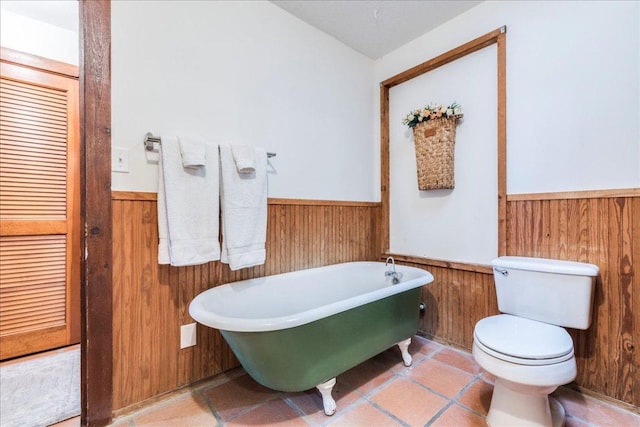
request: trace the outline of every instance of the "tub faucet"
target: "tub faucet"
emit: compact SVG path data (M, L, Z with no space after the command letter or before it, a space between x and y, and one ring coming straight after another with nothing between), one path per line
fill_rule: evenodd
M396 273L395 265L395 261L393 257L389 256L386 260L385 265L386 268L387 266L387 271L385 271L385 275L386 277L390 277L392 278L392 282L393 284L397 284L399 283L402 276L402 274L397 272ZM391 263L391 265L389 268L389 263Z

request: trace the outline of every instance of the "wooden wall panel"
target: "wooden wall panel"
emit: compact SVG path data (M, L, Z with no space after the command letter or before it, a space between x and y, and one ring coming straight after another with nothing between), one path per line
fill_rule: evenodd
M179 326L193 322L188 313L188 304L200 292L223 283L342 262L362 260L375 260L379 254L377 237L380 211L379 203L350 204L326 202L277 201L268 205L267 256L265 265L233 272L225 265L215 262L199 266L179 267L161 266L157 265L157 226L156 201L146 193L114 193L112 203L113 217L113 410L123 412L148 399L238 366L238 362L217 330L198 326L198 346L179 350Z
M634 349L640 342L640 221L640 197L604 197L543 200L517 200L508 202L508 253L512 255L532 256L589 262L598 265L601 274L597 277L592 326L587 331L571 330L575 345L578 368L577 384L588 389L631 404L640 405L640 352Z
M424 335L463 348L470 350L473 342L473 329L477 321L492 314L498 314L494 283L492 274L423 264L402 262L403 265L408 265L427 270L434 276L434 281L430 284L423 287L421 296L426 308L420 317L419 332Z

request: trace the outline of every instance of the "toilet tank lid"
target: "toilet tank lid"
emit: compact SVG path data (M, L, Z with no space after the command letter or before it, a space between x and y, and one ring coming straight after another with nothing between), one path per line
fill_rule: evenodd
M597 276L599 271L599 267L593 264L579 262L530 257L508 256L502 256L495 259L491 263L493 267L522 270L573 275L590 276Z

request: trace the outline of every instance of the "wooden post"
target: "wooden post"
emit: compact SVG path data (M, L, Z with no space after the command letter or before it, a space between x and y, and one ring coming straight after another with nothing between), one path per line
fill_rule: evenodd
M111 148L110 25L110 0L90 1L83 0L79 3L80 11L80 42L81 56L80 89L82 188L82 215L85 225L83 245L86 250L81 279L82 339L81 362L81 376L82 426L105 426L111 421L112 407L112 225L111 198Z

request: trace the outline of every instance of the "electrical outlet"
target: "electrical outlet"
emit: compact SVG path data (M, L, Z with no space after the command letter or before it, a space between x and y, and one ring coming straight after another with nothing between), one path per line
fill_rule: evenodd
M129 173L129 150L125 148L117 147L112 147L112 172L118 172Z
M192 324L182 325L180 329L180 348L182 349L193 346L197 344L197 323L190 323Z

